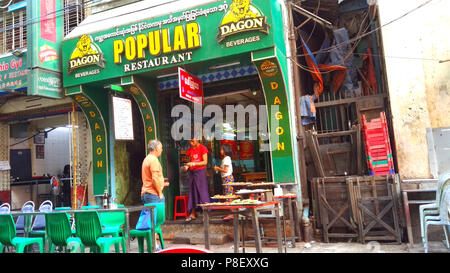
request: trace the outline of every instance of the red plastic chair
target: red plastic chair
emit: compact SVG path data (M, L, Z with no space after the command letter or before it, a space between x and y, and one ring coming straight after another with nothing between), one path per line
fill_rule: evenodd
M176 196L175 199L174 216L174 220L176 220L176 217L185 217L185 219L188 215L187 207L188 201L188 196L186 195L182 195L184 196ZM181 202L182 205L180 207L181 211L179 213L177 209L178 207L178 201L182 201Z

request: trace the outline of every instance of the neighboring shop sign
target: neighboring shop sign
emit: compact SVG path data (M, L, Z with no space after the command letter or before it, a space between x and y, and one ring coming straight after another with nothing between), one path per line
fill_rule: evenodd
M63 19L64 15L63 6L63 1L57 0L27 0L27 15L31 16L27 29L28 53L29 82L28 89L28 95L35 95L53 98L62 98L63 94L61 86L62 76L60 71L61 57L61 42L63 38Z
M180 98L185 99L194 103L203 104L203 84L201 80L194 76L190 74L181 68L178 68L179 80L179 92Z
M33 87L28 92L29 95L36 95L48 97L53 98L57 98L61 95L62 85L62 80L61 73L43 69L38 69L34 71L34 72L29 82L30 82Z
M123 98L114 96L112 96L113 117L114 123L114 136L116 140L134 140L133 127L132 105L130 99Z
M0 59L0 90L12 90L21 88L27 86L27 77L28 71L26 68L26 51L22 57L16 57L12 55Z
M274 38L270 28L272 21L272 2L269 6L265 0L241 1L229 0L214 3L181 12L170 14L157 18L153 18L108 30L64 41L63 46L63 60L64 86L68 87L90 82L130 75L217 58L235 55L274 46ZM87 54L75 60L73 53L79 48L81 40L89 41L92 54ZM86 42L84 48L89 48Z

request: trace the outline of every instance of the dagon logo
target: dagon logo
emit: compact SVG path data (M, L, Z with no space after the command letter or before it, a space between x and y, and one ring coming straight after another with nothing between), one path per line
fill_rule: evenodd
M105 68L105 61L103 55L98 46L93 43L91 37L87 35L83 35L79 40L76 45L76 47L72 53L69 60L68 73L72 73L76 69L87 66L96 65L102 68Z
M267 34L269 30L269 26L266 22L266 18L259 9L254 6L255 5L250 4L250 0L233 0L228 10L224 16L222 20L221 24L218 28L219 32L217 36L218 42L221 43L227 37L235 34L240 33L251 31L259 31L263 32Z

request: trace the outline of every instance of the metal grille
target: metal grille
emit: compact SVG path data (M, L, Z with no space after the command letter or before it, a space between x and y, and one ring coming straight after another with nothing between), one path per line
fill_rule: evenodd
M8 8L4 8L1 12L1 19L0 48L0 53L4 53L19 48L26 47L27 43L27 22L26 9L24 8L16 11L8 12ZM15 0L11 2L11 6L12 5L23 0Z
M65 0L64 3L65 10L64 14L64 36L68 34L85 19L86 15L86 8L84 4L87 1L83 0Z
M9 125L7 124L0 124L0 161L9 161ZM8 170L2 170L4 171L0 171L0 191L5 191L10 190L10 171Z

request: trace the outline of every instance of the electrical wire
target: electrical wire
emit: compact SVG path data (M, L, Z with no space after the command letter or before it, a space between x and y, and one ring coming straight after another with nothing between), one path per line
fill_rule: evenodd
M313 28L310 34L310 35L307 40L306 43L308 43L311 38L317 24L317 23L314 19L314 23ZM319 12L321 0L319 0L318 3L317 7L315 11L315 15L318 15L318 10Z
M96 1L97 0L89 0L87 1L81 2L81 4L74 4L55 11L40 15L39 17L34 18L30 18L24 21L22 21L18 23L6 26L2 28L0 28L0 33L11 30L13 29L22 27L27 26L30 24L35 23L42 21L42 19L46 19L50 16L57 13L56 18L57 18L64 15L69 11L76 8L81 6L82 7L86 5Z
M80 6L82 7L86 5L96 1L97 0L89 0L81 4L77 4L71 5L55 11L47 13L35 18L31 18L16 24L8 26L4 28L0 28L0 33L16 28L26 26L30 24L39 22L51 15L56 14L55 18L57 18L66 14L68 10L70 10ZM150 9L177 2L181 2L183 0L172 0L174 1L167 2L144 8L121 14L117 17L128 15L140 11L144 11ZM88 25L111 19L113 17L109 17L83 24Z
M11 145L9 146L12 147L16 145L20 144L36 136L37 135L41 134L43 132L39 132L35 134L30 137L27 138L23 140L18 142ZM53 127L49 130L48 131L44 131L44 133L48 133L56 129L57 128Z
M2 9L8 8L11 4L13 0L10 0L8 4L4 6L0 6L1 10Z
M423 7L433 1L434 0L428 0L415 8L396 18L378 27L359 36L357 36L349 40L329 47L325 49L322 49L311 53L315 55L319 53L328 53L337 48L341 46L346 44L351 43L357 40L365 37L377 31L382 28L391 24L399 20L413 12ZM298 57L305 56L307 56L304 54L297 54Z

